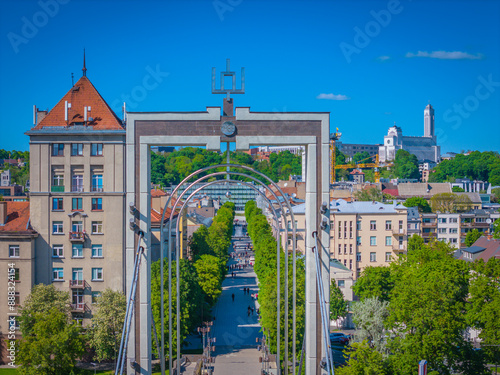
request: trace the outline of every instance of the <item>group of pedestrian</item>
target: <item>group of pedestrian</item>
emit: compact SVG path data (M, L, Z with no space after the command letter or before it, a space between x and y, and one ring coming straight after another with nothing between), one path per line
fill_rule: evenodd
M245 294L249 294L250 292L249 288L245 288L247 287L243 288L244 295Z
M247 312L248 316L255 314L254 313L254 308L250 306L248 306Z

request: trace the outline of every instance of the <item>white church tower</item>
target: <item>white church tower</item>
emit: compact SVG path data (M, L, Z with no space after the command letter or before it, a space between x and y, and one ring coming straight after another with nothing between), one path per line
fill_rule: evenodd
M424 137L434 137L435 135L434 120L434 111L433 107L429 104L425 107L424 114Z

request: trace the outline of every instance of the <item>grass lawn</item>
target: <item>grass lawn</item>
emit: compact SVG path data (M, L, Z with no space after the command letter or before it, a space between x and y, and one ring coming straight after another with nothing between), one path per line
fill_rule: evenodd
M0 370L0 375L18 375L18 373L16 369L12 369L2 368ZM96 374L105 375L113 375L114 371L112 370L110 371L96 371ZM87 371L80 372L79 374L84 375L93 375L95 371L91 370L87 370ZM155 375L159 375L160 373L161 372L156 372L152 374ZM168 368L165 373L168 374Z

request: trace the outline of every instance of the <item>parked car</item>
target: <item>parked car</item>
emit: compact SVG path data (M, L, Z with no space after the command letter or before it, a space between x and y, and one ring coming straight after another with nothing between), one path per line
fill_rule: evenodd
M337 332L332 332L334 333L330 333L330 341L333 345L333 343L338 343L345 344L349 342L349 336L344 334L345 333Z

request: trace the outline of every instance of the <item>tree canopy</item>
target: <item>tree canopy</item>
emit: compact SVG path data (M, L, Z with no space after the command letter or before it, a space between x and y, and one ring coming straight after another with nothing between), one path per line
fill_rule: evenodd
M472 246L481 236L483 234L476 229L473 229L467 233L465 240L465 246L468 247Z
M364 269L356 281L352 288L355 294L362 300L369 298L378 298L382 301L388 301L391 292L394 286L394 283L390 268L383 266L373 267L369 266Z
M396 152L394 163L395 172L398 177L402 179L420 179L419 165L417 157L405 150L401 149Z
M429 204L425 198L421 197L413 197L406 199L406 201L402 204L406 207L418 207L419 214L420 213L429 213L433 212Z
M346 318L348 311L348 304L344 297L343 293L333 278L332 278L330 288L330 320L336 320L340 318Z

